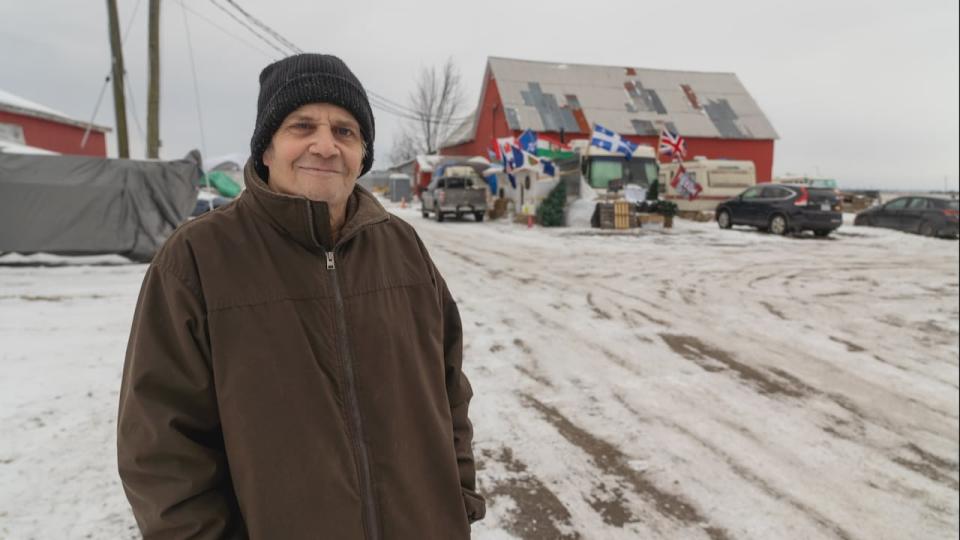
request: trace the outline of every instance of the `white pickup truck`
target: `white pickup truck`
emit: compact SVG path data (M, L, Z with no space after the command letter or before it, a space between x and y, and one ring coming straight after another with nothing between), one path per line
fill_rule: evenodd
M466 214L472 214L477 222L482 222L487 209L487 189L477 177L470 175L456 176L444 176L434 178L420 196L422 204L421 212L423 217L428 218L432 212L439 223L444 221L445 215L454 215L458 218L462 218Z

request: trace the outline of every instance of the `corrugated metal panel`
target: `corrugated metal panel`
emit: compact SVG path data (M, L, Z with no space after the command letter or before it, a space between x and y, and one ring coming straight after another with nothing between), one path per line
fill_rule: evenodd
M455 128L450 133L445 140L440 143L440 147L446 147L456 145L473 140L475 129L474 125L475 121L476 113L468 117Z
M672 121L683 136L696 137L746 139L778 139L777 133L735 74L673 71L623 67L549 63L490 57L489 64L498 86L511 128L556 131L562 124L568 132L572 132L578 107L589 123L598 123L619 133L634 134L649 130L649 126Z

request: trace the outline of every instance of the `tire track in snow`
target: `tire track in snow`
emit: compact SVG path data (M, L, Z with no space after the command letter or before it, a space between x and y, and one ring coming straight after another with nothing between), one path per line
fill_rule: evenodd
M814 522L824 530L843 540L852 540L856 537L840 525L788 493L777 488L747 466L735 459L732 455L691 431L687 428L676 423L659 417L652 419L643 416L619 393L615 393L614 397L621 405L637 419L648 422L653 421L669 429L682 434L694 441L726 464L733 473L745 481L761 490L774 501L783 501Z
M951 475L957 471L957 462L942 458L924 450L911 442L904 446L905 450L914 455L915 459L906 458L899 456L892 458L893 461L935 482L943 485L955 491L960 491L960 484Z
M507 511L504 526L508 532L527 540L575 540L582 537L573 530L570 512L550 489L539 479L528 471L527 465L515 457L512 450L507 446L501 446L496 454L489 450L481 451L477 470L481 472L487 467L486 462L494 461L503 466L506 472L506 477L493 481L491 486L482 493L489 498L505 496L511 499L517 507Z
M554 388L553 384L541 371L539 367L539 363L534 354L532 349L520 338L514 338L513 345L522 351L522 353L532 362L532 369L518 363L513 367L532 380L548 388Z
M726 540L731 538L725 529L709 525L705 516L691 503L681 496L662 489L630 466L628 457L616 446L594 436L571 421L554 407L546 404L529 394L520 394L521 398L534 408L569 442L590 456L595 466L604 473L614 478L645 500L650 501L658 513L684 526L700 528L713 540ZM608 492L612 499L588 501L604 518L609 524L620 526L637 519L627 506L622 493L614 488L612 493Z
M756 388L763 394L783 395L794 398L803 397L806 393L793 386L784 384L766 375L760 370L747 365L734 359L733 355L723 350L715 348L695 337L685 335L661 333L660 337L674 352L693 362L706 371L711 372L732 371L740 379L747 384Z
M662 338L675 352L696 363L708 372L717 372L716 366L705 363L705 359L714 360L735 372L738 377L757 388L761 394L780 395L796 399L820 396L828 399L852 415L852 420L842 419L833 415L825 415L834 422L834 426L821 426L824 432L871 449L894 463L921 475L934 482L958 492L958 481L950 475L956 468L955 464L923 450L911 442L903 446L919 459L906 458L901 455L892 455L887 449L871 443L866 437L866 422L870 423L887 430L906 440L911 440L884 421L868 414L845 396L816 389L788 372L775 368L770 369L771 373L791 384L786 385L766 376L759 370L735 361L729 353L709 346L692 336L661 334Z

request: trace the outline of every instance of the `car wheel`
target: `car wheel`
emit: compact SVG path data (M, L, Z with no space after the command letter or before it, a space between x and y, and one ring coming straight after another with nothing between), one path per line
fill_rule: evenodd
M475 221L478 222L482 222L484 218L484 216L483 212L476 212L475 214L474 212Z
M731 217L729 211L725 210L721 210L717 216L717 223L721 229L730 229L732 226L732 222Z
M933 237L935 236L935 231L933 225L929 222L924 222L920 225L919 232L922 236Z
M815 236L823 238L827 237L834 231L830 230L815 230L814 232Z
M788 232L788 223L786 217L781 214L775 214L771 219L769 225L769 229L771 233L778 235L786 235Z

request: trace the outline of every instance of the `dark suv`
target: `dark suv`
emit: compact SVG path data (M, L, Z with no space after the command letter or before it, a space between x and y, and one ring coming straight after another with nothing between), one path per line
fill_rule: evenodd
M817 236L825 237L842 225L842 217L840 203L836 190L783 184L763 184L749 188L739 195L718 205L715 213L717 222L721 228L728 229L735 225L748 225L780 235L810 230Z
M957 200L926 196L899 197L885 204L871 208L857 214L854 224L889 228L931 236L959 237L960 231L957 218L960 217L960 207Z

